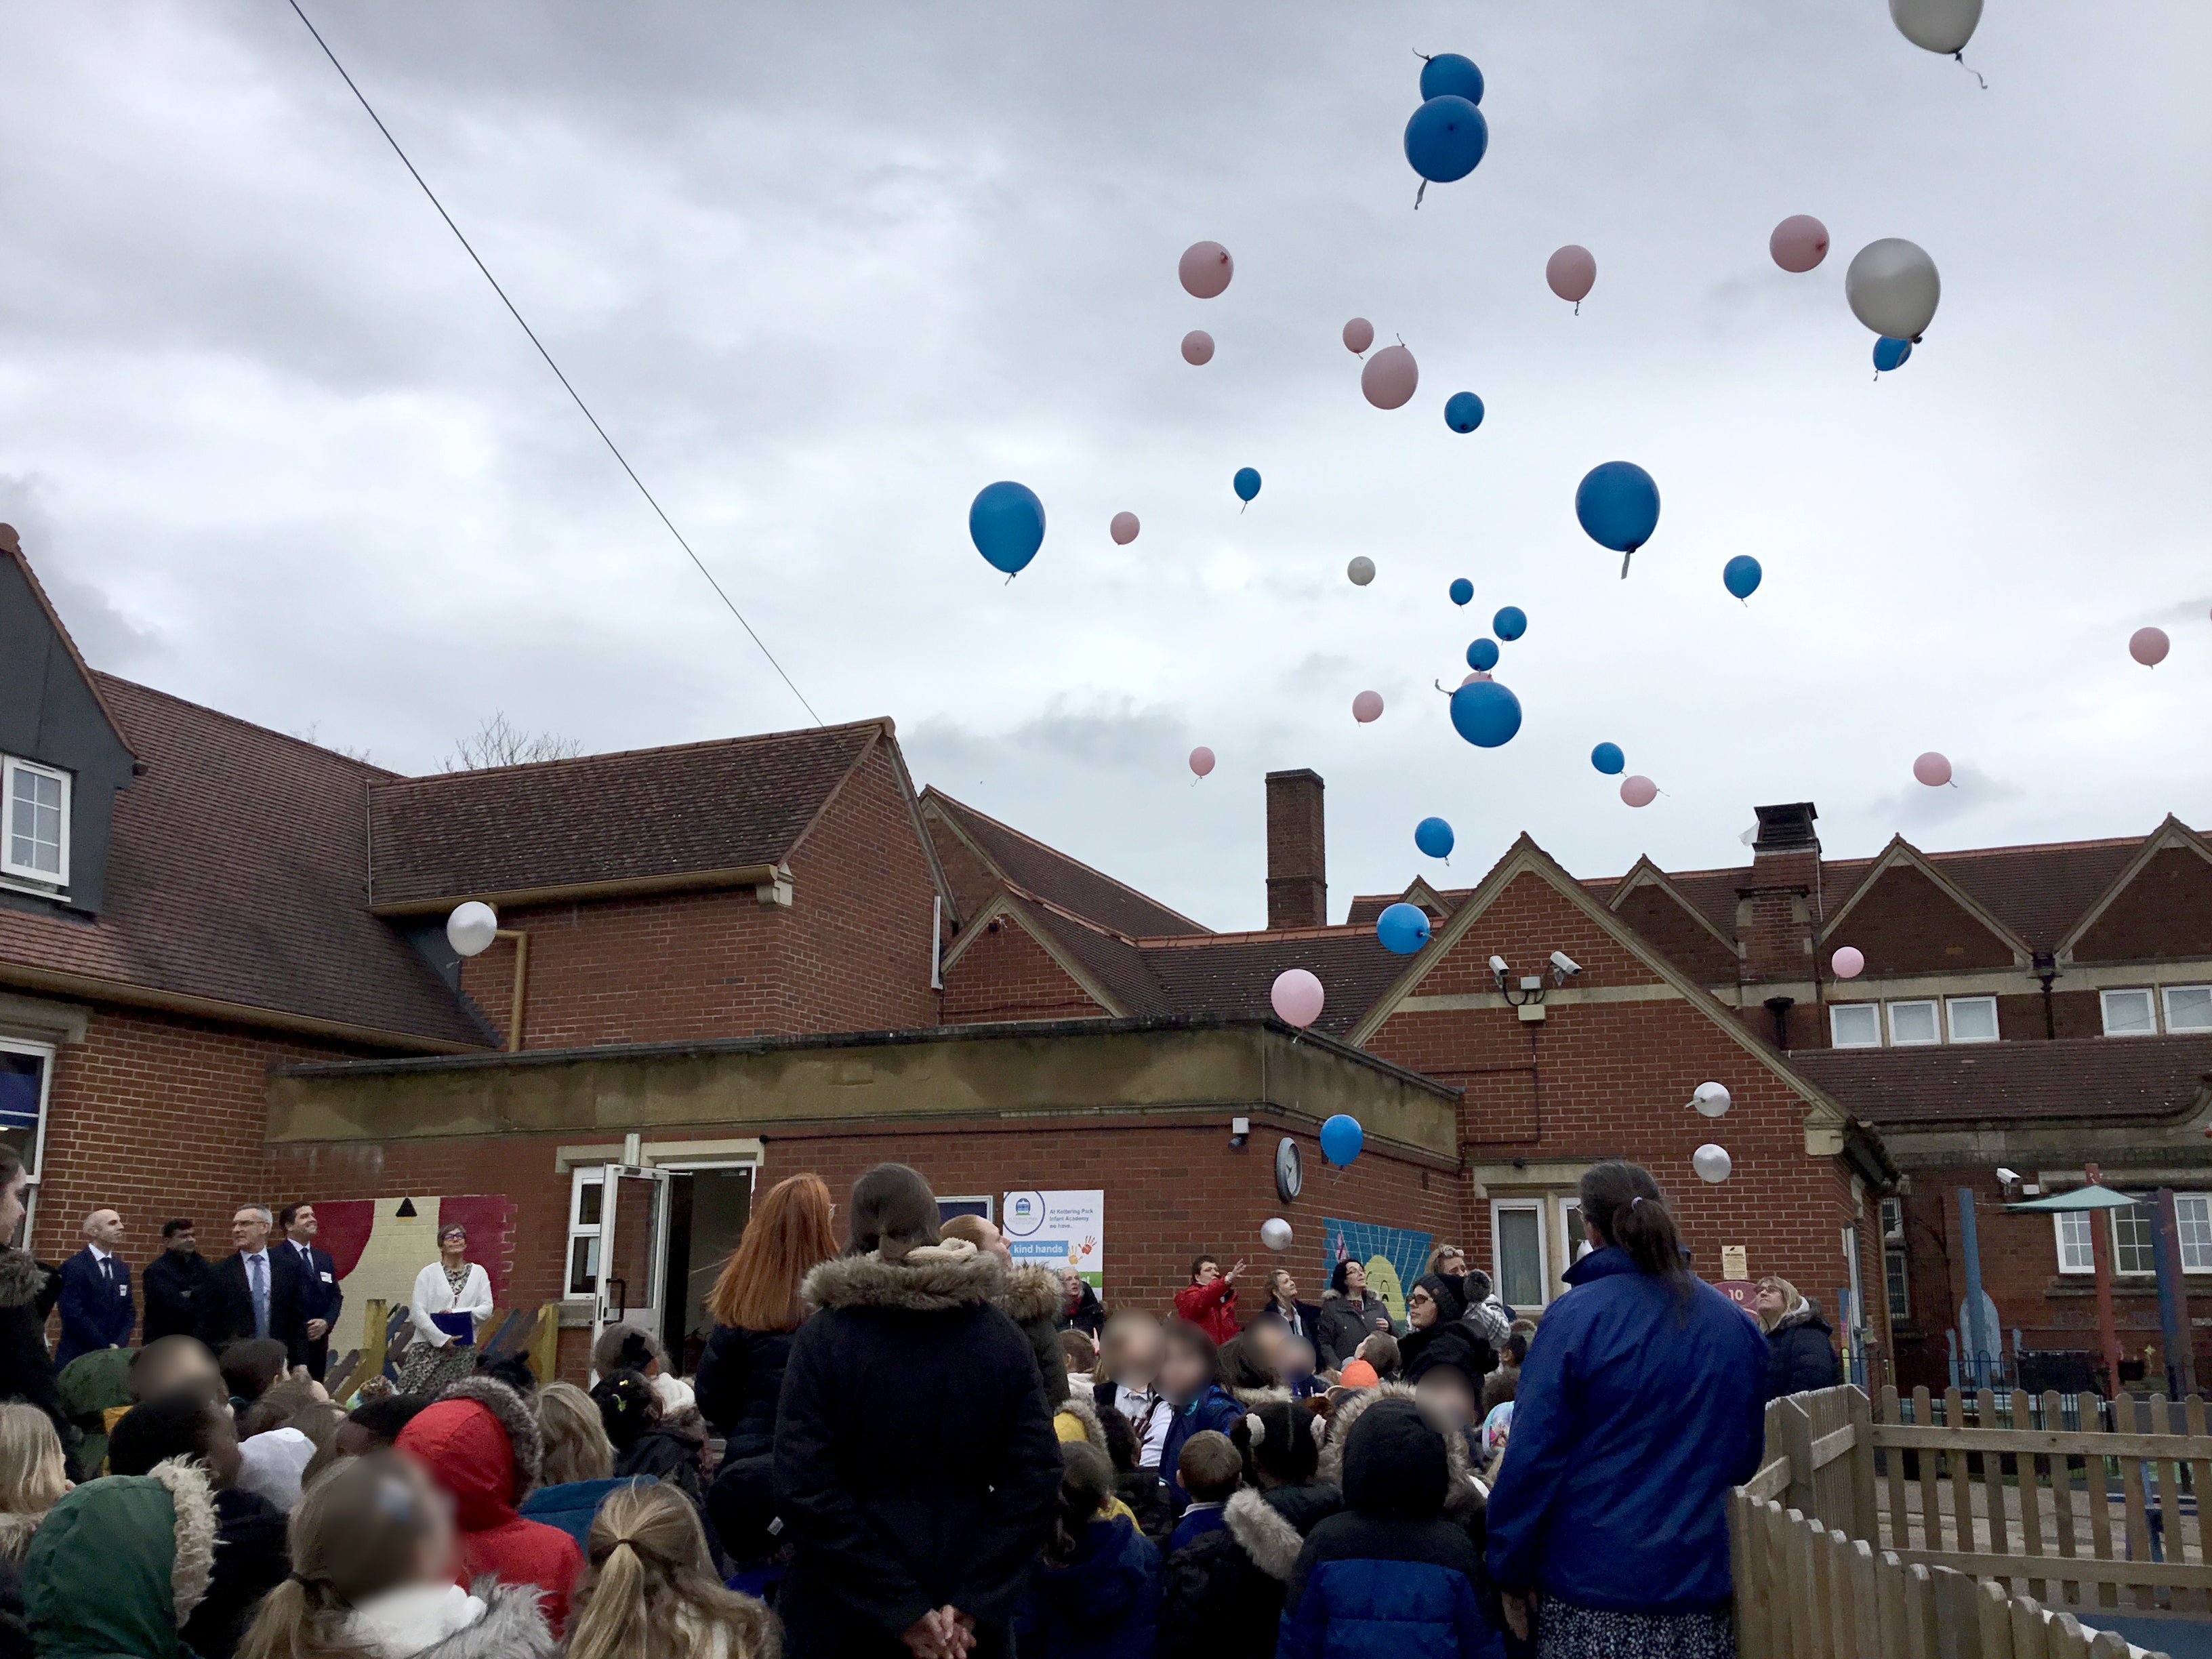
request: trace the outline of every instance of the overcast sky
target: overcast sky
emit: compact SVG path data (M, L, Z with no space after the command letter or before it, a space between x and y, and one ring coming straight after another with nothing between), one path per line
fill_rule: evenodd
M1580 874L1731 863L1755 803L1813 799L1832 854L2145 833L2167 812L2212 824L2212 564L2208 539L2212 10L2196 0L2105 5L1992 0L1964 70L1901 40L1880 0L1396 5L1166 4L319 4L310 14L617 441L825 720L891 714L916 775L1223 927L1262 921L1262 774L1309 765L1328 779L1332 915L1356 892L1475 880L1522 828ZM616 467L282 0L50 8L9 0L0 15L0 503L96 665L407 771L428 769L489 711L607 750L805 725L797 704ZM1418 99L1415 49L1468 52L1487 76L1488 156L1416 211L1400 134ZM1942 272L1942 309L1910 364L1877 383L1842 283L1852 252L1891 234L1920 242ZM1462 744L1437 693L1502 603L1532 619L1498 669L1527 717L1501 751ZM1619 457L1654 473L1663 516L1626 582L1572 516L1580 475ZM1050 515L1043 551L1009 585L969 544L967 502L994 478L1028 482ZM1356 313L1417 355L1420 391L1395 413L1368 407L1338 331ZM1809 276L1774 267L1767 233L1796 212L1824 219L1835 249ZM1599 277L1579 317L1544 287L1546 258L1567 241L1594 250ZM1231 248L1235 282L1204 303L1178 288L1177 255L1202 237ZM1666 793L1633 811L1586 757L1605 738ZM1410 841L1425 814L1454 823L1461 850L1439 871ZM1951 755L1961 787L1921 790L1908 769L1923 749ZM2127 635L2154 622L2174 636L2163 667L2130 662ZM1441 405L1464 387L1488 406L1478 433L1451 434ZM1766 569L1747 607L1719 583L1739 551ZM1219 342L1209 367L1186 367L1176 343L1200 325ZM1241 515L1229 479L1249 464L1266 487ZM1202 742L1221 763L1194 788L1183 757ZM1145 526L1126 550L1106 530L1123 507ZM1388 709L1363 728L1349 705L1371 687ZM1364 591L1342 574L1364 552L1381 573Z

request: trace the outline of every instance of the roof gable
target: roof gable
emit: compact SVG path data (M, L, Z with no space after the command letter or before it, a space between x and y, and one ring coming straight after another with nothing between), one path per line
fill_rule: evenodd
M1624 919L1677 963L1697 973L1708 984L1736 979L1742 957L1740 944L1694 904L1648 856L1642 857L1607 896L1607 908Z
M2212 845L2170 814L2059 944L2056 956L2060 963L2212 956Z
M1821 933L1822 942L1850 942L1861 950L1878 975L1963 967L2028 966L2034 953L2025 939L1900 836L1894 837L1840 906L1830 913Z
M1002 889L987 902L946 952L939 970L945 985L948 1011L996 1019L1022 1017L1009 1008L1030 1007L1035 1018L1070 1018L1067 997L1051 985L1039 986L1031 953L1041 951L1066 984L1106 1015L1120 1018L1157 1011L1141 1006L1133 1008L1107 984L1113 970L1102 976L1079 938L1053 926L1047 910Z
M921 797L925 817L940 824L997 878L1127 938L1182 936L1208 933L1209 929L1136 890L947 795L932 786Z
M11 569L22 583L29 599L46 623L67 666L103 719L118 745L135 758L128 733L105 696L97 678L83 658L22 550L14 526L0 523L0 566Z
M1361 895L1352 899L1346 918L1346 925L1373 927L1383 910L1398 902L1411 903L1424 910L1434 922L1449 915L1457 904L1466 897L1468 890L1437 890L1424 878L1417 875L1404 890L1397 895Z

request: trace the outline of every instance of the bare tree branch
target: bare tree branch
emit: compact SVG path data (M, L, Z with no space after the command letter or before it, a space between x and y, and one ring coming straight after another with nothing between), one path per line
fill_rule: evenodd
M582 752L580 741L548 732L529 734L514 725L501 709L483 720L476 732L458 739L453 753L440 763L441 772L450 773L569 758Z

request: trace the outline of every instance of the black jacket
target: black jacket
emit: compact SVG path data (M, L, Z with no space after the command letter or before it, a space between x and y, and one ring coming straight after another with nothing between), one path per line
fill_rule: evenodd
M1797 1392L1831 1387L1838 1380L1838 1361L1831 1342L1831 1331L1814 1304L1806 1300L1794 1315L1785 1316L1779 1326L1767 1335L1765 1398L1771 1400Z
M307 1364L307 1342L301 1303L301 1278L295 1255L280 1242L266 1247L270 1267L270 1336L285 1344L290 1366ZM216 1346L255 1335L254 1310L243 1256L234 1253L216 1264L216 1297L211 1328Z
M1346 1295L1333 1291L1325 1292L1316 1314L1320 1334L1316 1344L1321 1369L1336 1370L1356 1356L1358 1346L1369 1334L1392 1334L1391 1321L1387 1307L1380 1297L1370 1293L1358 1304Z
M1224 1510L1224 1528L1205 1534L1167 1558L1163 1574L1158 1659L1273 1659L1286 1587L1309 1531L1341 1506L1340 1495L1333 1485L1279 1487L1265 1493L1247 1488L1232 1494Z
M289 1575L286 1515L256 1493L226 1488L213 1492L216 1522L214 1562L208 1590L179 1634L191 1651L202 1659L229 1659L251 1626L264 1595Z
M60 1264L60 1337L54 1355L57 1373L83 1353L127 1345L137 1322L131 1267L118 1255L109 1258L118 1279L112 1284L88 1245Z
M1247 1324L1248 1330L1262 1322L1270 1321L1291 1329L1315 1346L1319 1355L1321 1310L1314 1304L1294 1302L1295 1323L1271 1297Z
M795 1332L758 1330L717 1324L708 1340L693 1381L697 1405L711 1429L726 1438L725 1461L763 1455L772 1451L779 1395Z
M647 1476L679 1489L697 1506L704 1504L699 1463L702 1443L664 1425L647 1431L617 1457L611 1473L617 1478Z
M142 1339L146 1344L167 1336L180 1334L194 1336L213 1348L218 1345L215 1334L218 1285L215 1264L195 1252L188 1255L165 1250L143 1269L142 1282L145 1303Z
M1498 1366L1497 1356L1491 1347L1461 1321L1447 1322L1441 1318L1426 1328L1411 1331L1399 1340L1402 1379L1408 1383L1416 1382L1428 1371L1443 1364L1457 1367L1467 1377L1474 1397L1479 1401L1485 1377Z
M281 1247L290 1254L301 1275L301 1302L302 1319L322 1319L335 1328L343 1311L343 1297L332 1256L326 1251L309 1244L305 1250L311 1261L301 1261L301 1247L288 1241Z
M815 1311L793 1341L780 1401L774 1469L778 1506L794 1556L779 1603L791 1659L908 1659L900 1633L928 1610L950 1603L977 1618L982 1653L1003 1650L1030 1565L1047 1536L1063 1463L1028 1340L991 1299L1001 1278L998 1263L955 1239L888 1262L874 1253L825 1262L809 1273L803 1298Z
M24 1252L0 1244L0 1401L16 1400L40 1407L52 1419L65 1447L73 1446L79 1436L61 1407L53 1364L44 1338L46 1316L39 1303L52 1275Z
M1047 1404L1054 1407L1067 1396L1068 1384L1064 1357L1058 1342L1058 1331L1067 1327L1062 1315L1067 1300L1057 1272L1036 1263L1018 1263L1009 1271L1003 1271L992 1300L1021 1329L1030 1346Z
M1060 1298L1060 1311L1057 1322L1061 1328L1073 1328L1083 1331L1096 1342L1101 1339L1107 1314L1095 1288L1085 1281L1073 1309L1068 1309L1064 1289Z

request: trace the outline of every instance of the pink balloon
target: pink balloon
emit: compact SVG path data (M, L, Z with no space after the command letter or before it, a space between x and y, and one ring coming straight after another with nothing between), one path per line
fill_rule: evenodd
M1362 355L1372 345L1375 336L1374 325L1365 318L1355 317L1346 324L1342 331L1344 344L1356 355Z
M1383 712L1384 702L1379 694L1371 690L1364 690L1356 696L1352 704L1352 711L1356 720L1361 723L1370 723L1378 719Z
M2170 639L2164 630L2155 627L2144 627L2133 633L2129 642L2130 655L2140 665L2154 667L2166 658L2170 649Z
M1624 779L1620 787L1620 795L1624 803L1633 808L1645 807L1655 799L1658 792L1656 784L1648 777L1639 775L1632 775Z
M1188 763L1191 770L1198 778L1204 778L1214 769L1216 763L1215 755L1210 748L1202 745L1193 749L1189 755Z
M1832 957L1832 967L1838 978L1846 980L1855 978L1863 970L1865 963L1863 953L1855 947L1846 945L1838 949Z
M1185 290L1194 297L1206 300L1218 296L1230 283L1234 270L1231 256L1220 244L1209 240L1194 243L1182 253L1179 264L1179 278Z
M1310 1025L1322 1012L1324 1004L1324 989L1320 981L1307 969L1293 968L1282 973L1273 982L1270 1000L1275 1013L1287 1024L1302 1029Z
M1139 521L1136 514L1124 510L1114 515L1109 525L1109 532L1115 543L1119 545L1127 545L1136 538L1139 532Z
M1490 681L1494 677L1487 672L1475 671L1468 673L1462 680L1462 684L1472 684L1480 681Z
M1807 215L1796 215L1779 222L1770 236L1770 252L1776 264L1785 271L1800 274L1820 266L1830 247L1829 234L1820 220Z
M1548 285L1559 298L1577 304L1593 288L1596 271L1594 256L1586 249L1577 245L1567 245L1557 250L1547 263L1546 276Z
M1181 343L1182 355L1186 362L1194 366L1201 366L1210 362L1214 354L1215 343L1210 334L1203 331L1192 331L1184 337Z
M1936 787L1950 783L1952 777L1952 766L1946 757L1937 751L1929 751L1917 756L1911 767L1916 780L1924 786Z
M1393 410L1402 406L1412 398L1418 386L1419 371L1413 356L1403 345L1394 345L1380 350L1366 362L1361 378L1362 391L1369 402L1378 409Z

